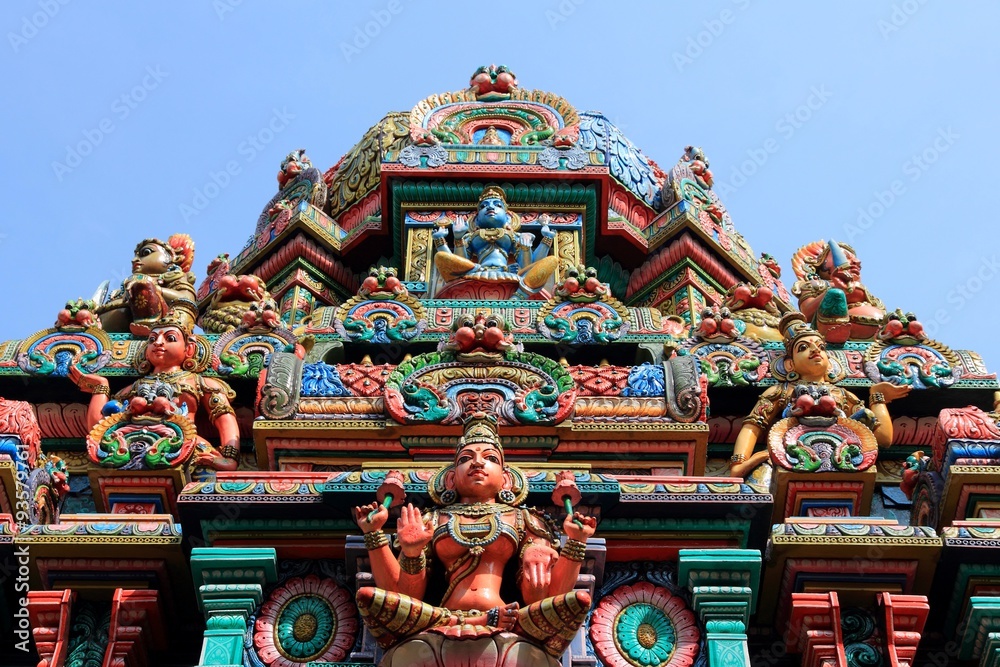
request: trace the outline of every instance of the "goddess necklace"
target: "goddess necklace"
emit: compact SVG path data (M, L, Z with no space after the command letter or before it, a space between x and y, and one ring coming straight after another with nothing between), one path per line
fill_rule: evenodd
M483 532L481 523L469 524L464 527L458 520L459 514L451 514L447 523L447 530L449 535L455 543L469 550L472 555L477 556L485 552L485 547L496 541L500 534L500 512L494 512L486 517L487 529Z
M477 233L483 240L490 243L494 243L507 234L507 230L503 228L478 228Z

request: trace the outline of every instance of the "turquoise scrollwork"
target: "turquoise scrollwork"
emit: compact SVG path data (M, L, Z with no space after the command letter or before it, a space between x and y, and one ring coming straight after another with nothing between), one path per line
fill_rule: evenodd
M278 329L265 333L251 333L238 328L222 335L213 347L212 358L212 368L221 375L252 378L259 376L270 362L271 357L275 351L281 351L295 344L296 338L289 330Z

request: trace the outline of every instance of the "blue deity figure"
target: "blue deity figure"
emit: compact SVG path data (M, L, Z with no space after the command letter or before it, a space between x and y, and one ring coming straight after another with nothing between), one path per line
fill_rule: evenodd
M536 249L532 248L535 239L533 233L519 233L519 219L507 209L505 193L501 187L491 185L484 188L479 200L478 210L471 229L464 219L457 219L452 227L455 249L453 253L447 244L447 228L440 228L433 233L436 252L434 258L437 270L447 283L463 280L505 284L518 288L523 295L537 294L553 274L558 265L558 258L550 255L556 234L547 224L541 227L542 241Z

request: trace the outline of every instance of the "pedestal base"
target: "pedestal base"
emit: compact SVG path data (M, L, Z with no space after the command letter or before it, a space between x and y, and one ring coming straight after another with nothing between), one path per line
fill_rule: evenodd
M771 489L774 499L772 522L779 523L792 516L837 516L846 511L851 516L869 516L877 471L873 466L862 472L840 472L802 473L776 468L772 478Z
M473 639L452 639L429 631L417 635L395 646L386 653L380 663L380 667L560 667L561 663L536 645L510 633L502 633L492 637Z

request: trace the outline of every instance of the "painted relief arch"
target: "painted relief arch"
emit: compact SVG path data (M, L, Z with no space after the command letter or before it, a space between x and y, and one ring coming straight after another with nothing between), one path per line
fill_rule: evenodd
M535 145L566 126L562 116L551 107L542 104L505 101L492 103L472 102L458 102L437 107L424 117L421 126L432 133L444 144L469 144L498 143L506 145Z

